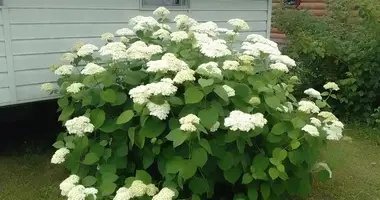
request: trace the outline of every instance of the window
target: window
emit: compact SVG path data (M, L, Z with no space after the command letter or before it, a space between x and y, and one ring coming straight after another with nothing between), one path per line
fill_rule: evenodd
M189 0L141 0L142 2L142 6L145 7L155 7L159 6L172 7L188 7L189 3Z
M296 7L300 5L301 1L302 0L283 0L285 7Z

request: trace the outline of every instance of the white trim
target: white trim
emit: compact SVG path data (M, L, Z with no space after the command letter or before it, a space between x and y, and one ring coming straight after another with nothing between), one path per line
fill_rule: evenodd
M267 35L266 35L269 40L270 38L271 30L271 26L272 10L272 0L268 0L268 5L267 14L268 12L267 21Z
M156 9L157 7L164 6L168 9L172 11L188 11L190 8L190 0L181 0L183 1L187 1L186 4L187 5L173 6L157 5L158 6L152 5L143 5L143 0L139 0L139 10L144 11L152 11Z

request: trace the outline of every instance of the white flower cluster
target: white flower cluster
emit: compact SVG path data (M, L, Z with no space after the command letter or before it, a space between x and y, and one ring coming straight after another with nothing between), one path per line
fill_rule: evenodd
M226 60L226 62L225 60L222 67L224 70L239 71L239 62L230 60Z
M262 43L256 42L257 43L243 42L242 45L241 49L245 50L243 53L247 55L256 56L254 57L260 56L261 53L265 53L271 55L281 55L281 53L278 48L279 47L274 47L270 45Z
M74 134L80 137L84 136L86 132L87 133L92 133L94 130L94 125L90 123L90 119L89 118L84 116L79 116L81 117L76 117L70 120L66 121L65 126L69 134Z
M222 86L223 88L226 92L228 96L228 97L232 97L235 96L235 90L229 86L228 85L224 85Z
M231 55L232 53L228 48L228 47L225 40L217 39L219 40L213 40L209 42L207 42L201 43L200 48L202 54L208 57L213 58L223 57L224 56Z
M184 69L186 70L182 70L177 73L174 78L173 81L178 84L181 84L186 81L194 81L197 79L194 76L195 73L196 72L190 69Z
M149 102L149 98L152 96L157 95L169 96L173 94L177 91L177 87L172 84L174 83L171 79L167 78L163 78L160 82L152 83L145 85L141 85L134 88L129 91L129 94L132 99L134 103L141 104L143 104Z
M65 61L70 62L70 63L74 61L74 59L78 57L76 54L70 53L66 53L62 55L60 59L61 61Z
M257 127L263 128L267 121L261 113L251 114L249 114L236 110L231 112L229 116L224 120L224 125L225 127L229 127L229 129L233 131L237 131L238 130L247 132L251 130L253 130Z
M197 21L191 18L186 15L180 14L181 15L177 15L174 19L174 20L176 23L176 25L177 29L184 30L188 29L188 28L198 24Z
M147 63L148 69L147 67L147 72L159 72L166 73L169 71L174 72L178 72L184 70L188 70L189 68L186 62L183 61L177 58L174 54L170 53L167 53L163 56L162 56L161 60L150 61Z
M90 55L92 55L95 51L99 50L98 47L92 44L86 44L82 46L81 46L77 53L78 56L83 57Z
M278 47L277 43L274 42L268 39L261 35L257 34L251 34L247 36L246 39L247 42L259 43L268 45L274 48L278 48Z
M54 71L55 74L59 76L71 75L73 72L74 66L70 65L63 65L61 66Z
M234 26L236 28L234 29L243 30L249 30L249 26L244 20L240 19L231 19L227 22L230 24Z
M218 67L218 63L214 62L209 62L207 63L201 64L196 70L197 73L203 75L203 76L207 76L209 77L222 79L222 72Z
M106 41L112 40L114 37L115 36L111 33L107 32L108 33L103 33L101 36L101 40Z
M158 30L153 33L152 36L153 38L165 40L170 39L170 32L167 30L162 28Z
M323 87L325 87L323 88L327 90L331 90L338 91L340 89L338 85L334 82L330 82L326 83Z
M219 129L220 125L220 122L217 121L211 128L210 126L210 132L215 132Z
M157 27L159 26L159 23L152 17L137 16L131 19L130 19L129 23L130 25L134 25L133 29L135 32L140 31L152 31Z
M64 162L65 160L66 155L70 153L69 149L63 147L63 148L58 149L54 154L51 159L51 163L54 164L60 164Z
M162 53L162 47L158 45L146 45L144 42L140 41L135 41L126 51L126 58L130 60L144 60L142 59L150 60L151 56L155 54Z
M139 180L134 180L129 188L123 187L118 189L115 196L113 200L128 200L132 199L136 197L141 197L145 195L152 196L153 196L158 193L158 189L155 185L151 184L147 185L143 183L143 182Z
M318 116L323 117L325 120L322 122L335 121L339 119L332 113L327 111L323 111L319 113Z
M45 83L41 85L41 91L48 92L52 92L54 89L54 87L52 83Z
M289 71L288 67L284 64L282 63L277 63L273 64L270 64L269 68L273 69L274 70L282 71L283 72L288 73Z
M126 53L127 48L124 43L120 42L111 42L109 43L108 43L99 50L100 55L103 56L111 56L113 60L117 60L126 59L127 57L127 51Z
M240 57L239 55L239 60L244 64L250 64L254 61L254 57L247 55L241 55Z
M94 63L88 63L85 67L81 72L81 74L86 75L93 75L101 73L107 71L104 68Z
M153 13L153 15L159 16L163 16L171 14L170 13L170 12L167 8L163 7L158 7Z
M152 102L148 102L147 105L148 110L150 111L150 115L153 116L155 116L161 120L165 120L170 112L170 105L166 100L163 104L159 105Z
M304 131L308 133L312 136L314 137L318 137L319 136L319 132L317 128L315 126L307 124L308 125L306 125L301 129Z
M319 113L320 109L314 102L303 100L302 100L298 103L299 105L298 110L299 110L306 113L310 114L311 113Z
M180 121L180 125L181 123L180 129L187 132L193 132L197 130L197 128L193 125L195 124L199 124L200 122L200 120L196 115L192 114L188 114L187 116L180 118L179 123Z
M293 104L290 102L285 102L285 105L282 105L279 107L275 109L278 110L278 111L286 113L293 112Z
M68 200L85 200L87 196L91 195L92 197L93 195L93 199L96 199L96 195L98 192L98 190L97 189L92 187L90 188L86 188L82 185L77 185L77 184L79 181L79 177L76 175L71 175L63 181L60 185L61 195L63 196L67 196L68 198Z
M202 45L205 46L207 44L212 42L214 40L206 34L204 33L194 33L195 45L193 46L197 47L201 47Z
M184 31L178 31L174 32L170 34L171 38L171 41L177 42L177 43L181 42L181 41L189 38L189 35Z
M157 195L153 196L152 200L172 200L175 195L175 192L168 188L162 188L160 192Z
M326 130L327 137L325 137L329 140L340 140L343 136L342 131L343 133L344 125L344 124L338 120L332 120L334 121L329 121L324 124L323 129L325 132Z
M289 67L294 67L296 66L296 62L291 58L289 56L283 55L270 55L269 58L272 62L278 63L282 63Z
M84 86L85 88L85 85L81 83L72 83L71 85L66 88L66 90L68 93L72 93L75 94L79 92L80 92L80 91Z
M215 36L218 34L218 28L217 24L211 21L207 21L209 22L201 23L197 24L190 27L190 31L193 31L199 33L204 33L214 37Z
M310 88L306 90L305 89L304 94L306 94L311 97L319 100L322 100L322 97L320 92L312 88Z
M122 36L134 36L135 34L135 32L128 28L124 28L120 29L115 32L117 34L115 35Z
M322 124L320 120L314 117L311 117L310 120L311 124L312 124L317 127L320 127Z

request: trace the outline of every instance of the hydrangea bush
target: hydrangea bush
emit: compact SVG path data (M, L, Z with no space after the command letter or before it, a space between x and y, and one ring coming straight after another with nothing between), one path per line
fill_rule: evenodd
M306 90L304 99L299 101L292 95L293 87L297 82L297 77L288 77L287 72L297 65L295 61L280 52L277 44L259 35L249 35L239 49L235 48L240 31L250 29L242 19L230 19L232 29L220 28L213 22L200 23L185 15L179 15L174 18L176 26L175 32L167 23L171 20L165 17L170 12L164 8L159 8L154 12L155 18L138 16L130 20L131 29L125 28L116 31L116 37L111 32L101 35L105 45L100 48L91 44L76 44L71 52L63 55L62 60L67 64L52 68L59 79L56 89L50 84L44 84L41 89L61 96L58 102L61 113L60 118L67 131L59 134L57 141L53 146L58 149L50 161L55 164L63 164L73 174L60 184L61 194L70 200L105 199L121 200L138 199L166 200L173 199L283 199L290 196L307 196L311 189L311 172L316 165L320 147L328 140L339 140L342 136L343 124L330 112L320 110L327 105L326 101L338 87L334 82L325 85L327 92L321 93L313 89ZM323 178L329 170L326 166L320 173Z

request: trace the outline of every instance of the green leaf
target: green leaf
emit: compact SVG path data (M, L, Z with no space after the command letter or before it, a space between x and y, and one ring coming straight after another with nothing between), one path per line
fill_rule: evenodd
M289 152L289 155L288 156L291 163L295 165L301 164L304 160L302 152L298 150L294 151Z
M229 100L228 95L226 91L222 86L219 85L215 87L214 92L222 99L226 102L230 101Z
M273 109L275 109L281 105L280 100L275 96L265 96L264 98L267 105Z
M116 120L114 119L107 119L100 128L100 130L106 133L111 133L118 129L119 127L120 126L116 124Z
M189 179L189 178L193 177L197 170L197 167L193 162L185 160L186 161L182 162L182 165L179 172L179 176L183 178L185 180Z
M323 108L327 106L327 103L325 101L317 100L316 99L316 104L319 108Z
M56 142L52 145L52 146L56 148L57 149L59 149L65 147L65 145L63 141L58 141Z
M249 87L245 84L239 84L235 87L234 88L236 95L237 96L244 98L248 97L251 93L251 91Z
M128 146L127 144L123 144L121 145L117 148L115 154L116 152L116 156L121 157L123 157L127 155L128 153Z
M189 87L191 88L188 88L184 94L186 104L192 104L200 102L203 98L204 96L203 92L198 89L199 88L193 87Z
M275 148L272 153L273 157L280 161L283 161L287 156L287 151L283 149L279 148Z
M149 100L155 104L160 105L164 104L165 102L165 97L164 97L160 95L156 95L158 96L154 96L150 97L150 98Z
M151 178L150 174L143 170L137 170L136 173L136 179L139 180L143 181L145 184L149 184L152 183L152 176Z
M61 115L60 115L58 120L61 121L65 121L69 119L72 114L73 114L75 110L74 106L69 106L67 107L66 107L62 110Z
M195 148L194 150L193 148L192 156L191 158L194 164L195 163L197 166L202 167L203 167L207 161L208 158L207 153L203 148Z
M103 173L101 180L102 178L102 182L114 182L118 180L119 176L113 173L105 173L104 175Z
M257 200L258 198L258 193L256 189L256 187L248 187L248 193L247 193L249 200Z
M101 109L94 109L96 110L92 110L90 116L90 122L96 127L94 128L98 128L102 126L105 120L105 112Z
M86 187L89 187L95 184L97 180L94 176L89 176L85 177L82 181L82 185Z
M270 163L272 163L274 165L280 165L281 163L281 161L276 158L270 158L269 161L270 159Z
M224 176L227 181L232 184L236 184L235 183L240 177L242 173L242 169L239 167L234 167L226 171L224 171Z
M211 155L212 155L212 151L208 141L207 140L202 138L199 142L200 145Z
M97 154L92 152L91 152L89 153L85 156L85 157L83 161L84 164L88 165L92 165L99 161L99 158Z
M166 137L168 140L173 142L173 146L174 148L180 145L189 137L189 133L183 131L179 129L175 129L171 131Z
M270 176L273 180L277 179L279 175L279 170L278 172L277 168L271 167L273 168L270 168L268 172Z
M288 133L288 137L294 140L296 140L300 134L300 130L297 129L289 132Z
M161 135L164 131L166 127L165 123L157 118L149 117L151 118L148 118L142 128L140 129L139 134L144 136L148 138L156 138Z
M300 146L300 142L297 140L292 140L290 146L291 144L291 147L293 150L298 148Z
M209 185L207 180L203 178L199 178L195 177L196 178L191 179L189 183L189 187L193 194L202 194L208 191L209 189Z
M225 171L231 168L234 164L234 157L232 153L228 152L226 152L223 156L218 162L218 166L223 170Z
M296 128L301 128L306 125L306 122L301 118L295 117L297 118L293 118L291 121L295 129Z
M169 101L170 105L183 105L184 103L182 99L178 97L173 96L169 98Z
M255 156L252 163L252 167L256 170L254 171L262 171L266 170L266 169L269 165L269 158L268 158L261 154L259 154Z
M166 169L167 173L169 173L174 174L179 172L179 171L182 166L182 160L169 160L166 164Z
M286 132L292 128L291 126L292 125L287 122L280 122L276 124L272 127L271 133L273 133L275 135L280 135L284 133L285 132Z
M100 167L99 172L102 174L107 174L112 173L110 174L115 174L117 170L116 166L113 164L104 164L100 165Z
M192 195L191 200L201 200L201 198L197 195Z
M251 174L247 173L246 172L243 176L242 180L242 184L248 184L252 182L253 180L253 178Z
M63 97L61 98L57 101L60 108L64 108L68 106L69 105L69 101L67 97Z
M144 154L143 159L143 168L146 169L152 165L154 161L154 156L151 152L150 154Z
M116 95L116 101L112 104L113 106L122 105L127 99L127 95L125 93L121 92L117 92Z
M285 172L285 166L283 164L279 164L276 166L279 172Z
M116 124L124 124L130 121L134 116L134 112L131 110L127 110L123 112L117 119Z
M326 92L322 92L321 95L322 96L328 96L329 94L329 92L325 91Z
M217 121L219 117L218 111L214 108L210 108L208 109L204 109L200 111L199 110L198 117L199 117L201 122L206 128L210 129Z
M115 103L116 99L116 92L112 89L107 89L103 91L100 94L101 99L105 101L106 102L111 103Z
M198 82L201 86L203 88L210 86L214 83L214 80L212 79L205 79L202 78L198 79Z
M100 185L99 189L102 196L107 196L113 194L117 186L115 183L111 182L104 182Z
M321 170L317 172L317 177L319 181L324 182L328 181L330 177L330 173L326 170Z
M128 129L128 135L130 142L130 150L133 146L135 141L135 132L136 128L134 127L132 127Z
M104 150L104 146L103 146L99 144L96 143L92 145L90 151L91 152L95 153L99 156L97 157L101 157L103 154Z
M260 190L261 194L263 198L264 199L268 199L270 195L270 188L268 184L267 183L263 183L262 185L261 183Z
M71 149L75 149L75 144L72 142L67 142L66 145L67 148Z

